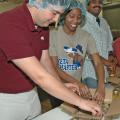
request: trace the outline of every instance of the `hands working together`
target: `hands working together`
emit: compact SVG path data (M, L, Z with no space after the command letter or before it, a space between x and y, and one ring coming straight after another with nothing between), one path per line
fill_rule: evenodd
M100 88L96 89L96 90L93 96L92 95L89 88L84 84L79 82L77 83L65 83L66 88L67 87L78 95L84 98L85 99L87 99L95 101L99 104L103 103L105 98L105 90L103 89L98 89Z
M102 116L103 114L101 110L98 106L102 104L104 102L105 94L104 90L98 89L96 91L94 95L92 97L92 95L88 87L85 85L81 83L65 83L65 86L78 95L81 96L81 103L79 107L83 109L89 111L87 110L91 111L92 115L97 116Z

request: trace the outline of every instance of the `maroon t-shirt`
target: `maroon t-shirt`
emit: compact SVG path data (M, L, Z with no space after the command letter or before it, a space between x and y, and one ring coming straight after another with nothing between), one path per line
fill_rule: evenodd
M13 59L17 59L24 58L28 57L35 56L40 60L42 50L48 49L49 43L49 34L48 29L38 27L37 29L36 29L34 24L30 13L25 3L23 5L16 8L10 11L0 14L0 92L3 93L19 93L28 91L32 89L33 87L33 82L18 68L10 61Z

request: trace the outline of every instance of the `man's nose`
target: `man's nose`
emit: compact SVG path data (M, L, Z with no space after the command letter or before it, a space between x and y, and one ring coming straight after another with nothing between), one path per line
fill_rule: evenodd
M56 22L58 22L60 15L58 14L52 19Z
M53 21L54 19L55 24L55 28L57 28L57 27L59 20L60 15L58 14L54 17Z

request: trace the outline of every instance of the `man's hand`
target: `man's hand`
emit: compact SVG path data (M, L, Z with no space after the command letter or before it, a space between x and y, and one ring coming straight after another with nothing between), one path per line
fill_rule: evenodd
M117 58L112 55L109 55L108 58L109 61L115 63L113 64L117 64L118 60L117 62Z
M111 69L112 67L112 72L113 70L115 74L116 70L117 60L114 56L110 55L108 58L108 71L110 67Z
M107 68L109 74L115 74L116 72L116 64L115 63L108 60L107 60L106 64Z
M81 98L80 103L78 106L79 106L79 108L83 109L83 110L91 112L93 116L97 116L101 118L103 114L103 113L100 106L94 101L92 100L86 100Z

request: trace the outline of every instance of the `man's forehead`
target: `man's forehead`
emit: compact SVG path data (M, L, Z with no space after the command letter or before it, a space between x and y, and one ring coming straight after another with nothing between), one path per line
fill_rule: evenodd
M63 6L59 6L50 4L48 5L48 9L56 13L61 14L64 12L64 7Z
M92 2L98 2L96 1L100 2L103 2L103 0L89 0Z
M100 3L98 4L103 4L103 0L90 0L89 4L90 3L93 4Z

